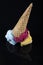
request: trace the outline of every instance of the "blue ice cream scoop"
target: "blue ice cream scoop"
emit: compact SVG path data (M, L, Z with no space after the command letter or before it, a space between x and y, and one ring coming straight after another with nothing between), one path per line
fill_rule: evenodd
M16 40L15 42L14 37L12 33L12 30L8 30L5 36L5 37L10 44L15 45L16 44Z

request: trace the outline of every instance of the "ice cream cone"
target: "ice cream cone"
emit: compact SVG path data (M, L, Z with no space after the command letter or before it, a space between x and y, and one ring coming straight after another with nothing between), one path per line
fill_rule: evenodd
M27 8L23 14L20 18L16 25L15 26L12 30L12 32L15 37L19 37L21 34L22 33L26 30L27 25L29 18L31 11L33 4L32 2Z

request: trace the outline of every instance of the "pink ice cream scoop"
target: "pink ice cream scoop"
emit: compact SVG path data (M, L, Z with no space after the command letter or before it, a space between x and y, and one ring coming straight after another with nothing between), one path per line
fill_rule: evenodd
M28 37L28 30L26 29L24 33L23 33L18 37L14 37L14 40L17 42L21 42Z

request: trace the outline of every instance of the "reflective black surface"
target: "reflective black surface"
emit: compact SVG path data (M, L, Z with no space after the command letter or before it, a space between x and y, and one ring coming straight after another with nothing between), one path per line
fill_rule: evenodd
M3 2L2 2L0 10L1 11L0 14L1 12L0 17L0 65L39 65L40 64L41 65L42 61L42 52L41 52L43 47L42 43L43 45L42 40L43 40L42 37L43 35L41 31L41 26L42 22L40 21L42 21L41 17L42 19L41 15L42 17L41 12L42 14L41 5L42 5L41 2L43 1L39 0L41 1L37 0L31 0L33 1L29 0L15 0L14 2L10 1L6 2L7 3ZM20 45L21 44L17 44L15 47L11 45L9 45L5 38L5 35L7 31L8 30L13 28L22 14L31 2L33 2L33 8L30 16L29 25L28 23L27 27L30 31L31 35L33 39L33 41L32 45L29 46L29 45L25 47L21 48Z

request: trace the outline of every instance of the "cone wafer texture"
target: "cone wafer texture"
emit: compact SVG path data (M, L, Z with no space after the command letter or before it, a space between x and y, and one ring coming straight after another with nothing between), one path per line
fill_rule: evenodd
M33 4L31 3L28 7L20 18L19 20L15 26L12 30L13 34L15 37L19 37L21 34L21 33L25 32L27 25L29 18L31 11Z

